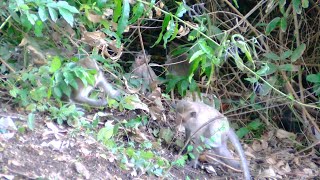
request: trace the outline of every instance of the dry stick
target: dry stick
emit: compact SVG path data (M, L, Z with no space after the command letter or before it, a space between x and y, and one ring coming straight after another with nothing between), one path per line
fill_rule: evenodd
M308 118L309 119L305 119L305 121L309 121L307 120L310 119L309 120L319 133L320 131L320 130L317 124L314 120L314 119L307 111L305 106L298 106L298 104L294 104L295 107L302 111L305 111L306 115ZM284 72L281 72L282 75L287 83L286 84L286 89L290 92L292 93L295 98L295 99L299 99L298 95L296 93L291 85L288 80L288 78Z
M211 156L207 155L206 156L206 157L219 163L223 165L223 166L227 166L226 167L231 169L237 172L242 172L244 171L235 168L229 165L228 165L225 163Z
M258 38L259 35L258 32L259 32L256 28L251 25L251 24L247 19L252 13L266 2L268 2L265 0L261 1L251 10L244 16L227 0L223 0L227 5L235 11L238 15L242 17L242 18L238 24L231 29L230 30L230 31L235 29L240 26L243 22L247 23L251 29L255 34ZM263 39L260 39L261 42L267 50L269 49L267 44L265 43Z
M145 51L142 37L140 27L138 27L138 33L141 46L144 56L144 58L147 69L149 77L153 83L154 80L153 77L151 75L150 69L148 68L147 59ZM138 26L140 26L140 20L138 20Z
M10 65L5 62L7 61L4 61L0 56L0 62L4 64L10 71L15 72L16 72Z
M209 121L205 123L200 127L193 133L191 135L187 140L185 143L185 144L178 154L178 157L180 157L183 151L187 146L191 140L194 135L203 128L214 121L220 119L224 118L223 116L219 116L214 118L213 118L209 120ZM164 172L164 176L160 179L164 179L164 178L169 171L170 171L173 166L173 164L171 164L169 168Z
M319 145L320 143L320 141L319 141L315 143L314 143L311 145L303 149L296 153L294 154L296 155L300 154L300 153L312 148L315 146Z

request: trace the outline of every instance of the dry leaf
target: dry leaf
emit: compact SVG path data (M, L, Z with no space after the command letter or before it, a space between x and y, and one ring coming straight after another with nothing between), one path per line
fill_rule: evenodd
M102 18L102 16L101 15L97 15L92 13L89 13L87 17L89 21L94 22L92 23L97 23L101 22Z
M103 14L106 19L112 16L113 16L113 9L108 8L107 10L106 8Z
M75 165L74 163L76 171L87 179L91 178L90 177L90 173L89 172L84 165L79 162L75 162Z
M276 132L276 137L280 139L286 139L284 138L291 139L296 139L296 135L294 133L288 132L282 129L278 129Z
M257 152L262 150L263 149L260 142L256 140L255 139L252 145L253 150Z

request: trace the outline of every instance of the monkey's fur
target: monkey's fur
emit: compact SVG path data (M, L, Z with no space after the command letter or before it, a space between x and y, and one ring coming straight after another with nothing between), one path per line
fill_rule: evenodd
M71 101L82 104L87 104L91 106L97 106L95 107L103 106L107 105L107 102L104 96L102 99L97 100L89 97L89 96L93 89L97 87L103 89L104 92L112 98L116 98L120 95L120 91L114 89L110 83L107 80L103 73L99 68L95 60L89 58L85 58L78 61L77 64L87 69L92 69L97 70L97 74L95 74L95 82L94 86L89 85L85 86L82 81L78 78L76 80L78 85L78 89L73 89L70 98Z
M193 133L194 135L194 147L195 149L201 145L200 137L202 136L205 138L204 143L212 147L214 153L222 157L227 157L225 158L221 158L221 160L235 168L240 169L240 165L238 161L234 160L234 158L231 153L228 149L227 144L227 140L229 139L237 151L240 157L242 169L246 180L250 180L250 173L244 153L244 152L237 136L234 132L229 126L229 123L226 117L222 115L219 111L203 103L182 100L177 103L176 108L177 116L176 120L177 124L181 124L185 127L186 133L186 137L188 140ZM193 153L195 158L192 162L193 167L196 168L198 163L199 153L196 149ZM202 126L213 119L213 121L203 127ZM194 133L198 130L199 130L195 135Z
M153 70L148 64L150 62L151 56L152 55L144 54L143 51L141 51L135 56L135 60L133 64L132 65L132 73L143 80L143 83L141 89L142 92L146 92L147 86L151 87L150 86L151 84L157 80L157 76Z

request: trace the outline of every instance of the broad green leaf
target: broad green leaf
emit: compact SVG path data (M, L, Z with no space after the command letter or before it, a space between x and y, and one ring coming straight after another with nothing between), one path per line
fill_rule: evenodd
M245 80L253 84L254 83L258 81L258 79L254 77L250 77L252 78L245 78Z
M292 72L297 71L299 70L298 66L291 64L282 64L284 65L280 65L278 68L279 70Z
M129 23L132 24L136 22L142 15L144 11L144 4L140 2L137 2L133 8L133 16L130 20Z
M294 62L300 58L304 52L306 48L306 46L304 43L300 45L293 51L291 58L291 62Z
M292 51L290 50L283 52L280 56L280 60L284 60L288 58L292 55Z
M287 28L287 22L286 18L282 17L280 23L280 29L283 31L281 32L285 32Z
M239 138L240 139L247 135L250 131L249 130L247 127L244 127L240 128L240 129L236 131L236 133Z
M320 83L320 73L316 73L318 74L312 74L308 75L306 79L307 79L307 81L314 83Z
M261 76L267 72L268 70L269 72L269 67L266 63L262 68L257 71L256 74L259 74L257 75Z
M128 24L128 22L130 11L130 7L129 0L123 0L122 14L119 20L117 30L117 34L121 37L122 37L122 33L123 33Z
M113 16L113 22L117 22L120 16L121 16L122 4L122 0L114 0L114 7L115 5Z
M279 7L281 13L283 13L281 14L285 16L286 15L285 11L284 7L285 9L286 0L279 0Z
M64 82L59 83L59 87L63 94L67 95L69 98L71 94L71 87L69 86L63 81Z
M181 16L182 18L183 14L187 12L187 10L184 3L178 3L180 4L175 15L180 18Z
M33 131L35 128L35 114L31 113L28 115L28 120L27 125L28 123L28 128Z
M214 51L213 50L211 47L209 47L204 39L200 39L198 43L202 51L206 54L209 59L213 58Z
M300 7L301 3L301 0L292 0L293 8L294 10L297 14L301 14L301 5Z
M167 32L165 33L163 37L164 43L164 48L166 48L166 43L167 45L168 40L172 35L174 33L175 27L176 26L173 20L170 20L167 28Z
M62 93L59 87L55 86L53 89L53 92L56 97L61 98L62 97Z
M270 53L266 53L262 55L269 59L277 61L278 60L280 60L280 57L276 54L272 52L268 52Z
M71 27L73 27L74 17L73 19L73 14L68 10L61 7L57 10L59 10L59 12L62 16L68 23Z
M58 14L55 9L51 8L52 7L48 7L49 12L51 19L55 22L56 22L58 18Z
M173 40L177 35L179 32L179 27L178 29L179 25L176 20L175 25L174 31L170 39L169 38L169 42Z
M42 32L43 28L43 22L39 20L37 20L34 26L34 30L35 28L34 32L37 37L42 37L43 36Z
M112 137L113 133L113 128L109 128L106 127L102 128L101 128L97 135L97 140L100 141L104 142L104 141L108 140Z
M253 130L257 130L264 124L262 123L261 122L261 121L257 119L258 120L255 120L253 121L248 124L248 128Z
M189 83L188 80L185 79L183 80L182 81L178 83L178 93L182 96L184 96L186 91L188 90Z
M280 17L277 17L275 18L267 25L266 30L266 34L269 35L270 35L271 31L272 31L278 26L280 21Z
M69 12L74 14L75 13L79 13L79 12L75 7L71 6L65 1L59 1L56 3L59 8L58 9L62 8L68 10Z
M21 24L25 27L26 27L27 30L25 31L29 31L33 26L28 19L26 15L22 15L20 18Z
M193 54L190 59L189 62L190 64L192 62L200 56L204 54L205 53L201 50L199 50Z
M51 64L50 65L50 70L48 70L52 73L56 72L59 68L60 70L61 65L61 61L59 57L57 56L55 56L52 60Z
M47 8L45 6L41 5L40 7L39 5L38 13L41 20L42 21L44 22L45 21L48 19L48 13L45 8Z
M35 23L38 19L38 18L35 14L31 14L27 13L26 16L27 14L27 18L32 25L36 24Z
M164 30L165 30L168 25L171 18L172 17L168 14L166 14L164 20L162 24L162 29L157 40L154 44L155 45L150 46L153 47L158 44L159 44L159 43L162 39Z
M308 8L309 6L309 0L302 0L302 7L304 8Z

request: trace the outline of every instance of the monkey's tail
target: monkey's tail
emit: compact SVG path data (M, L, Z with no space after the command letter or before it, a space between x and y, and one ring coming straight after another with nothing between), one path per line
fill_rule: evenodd
M249 168L246 160L245 155L240 142L238 138L233 129L230 128L229 133L229 138L233 145L234 145L242 163L240 163L242 166L243 171L245 179L246 180L251 180L251 177ZM236 144L239 144L239 146L236 146Z

